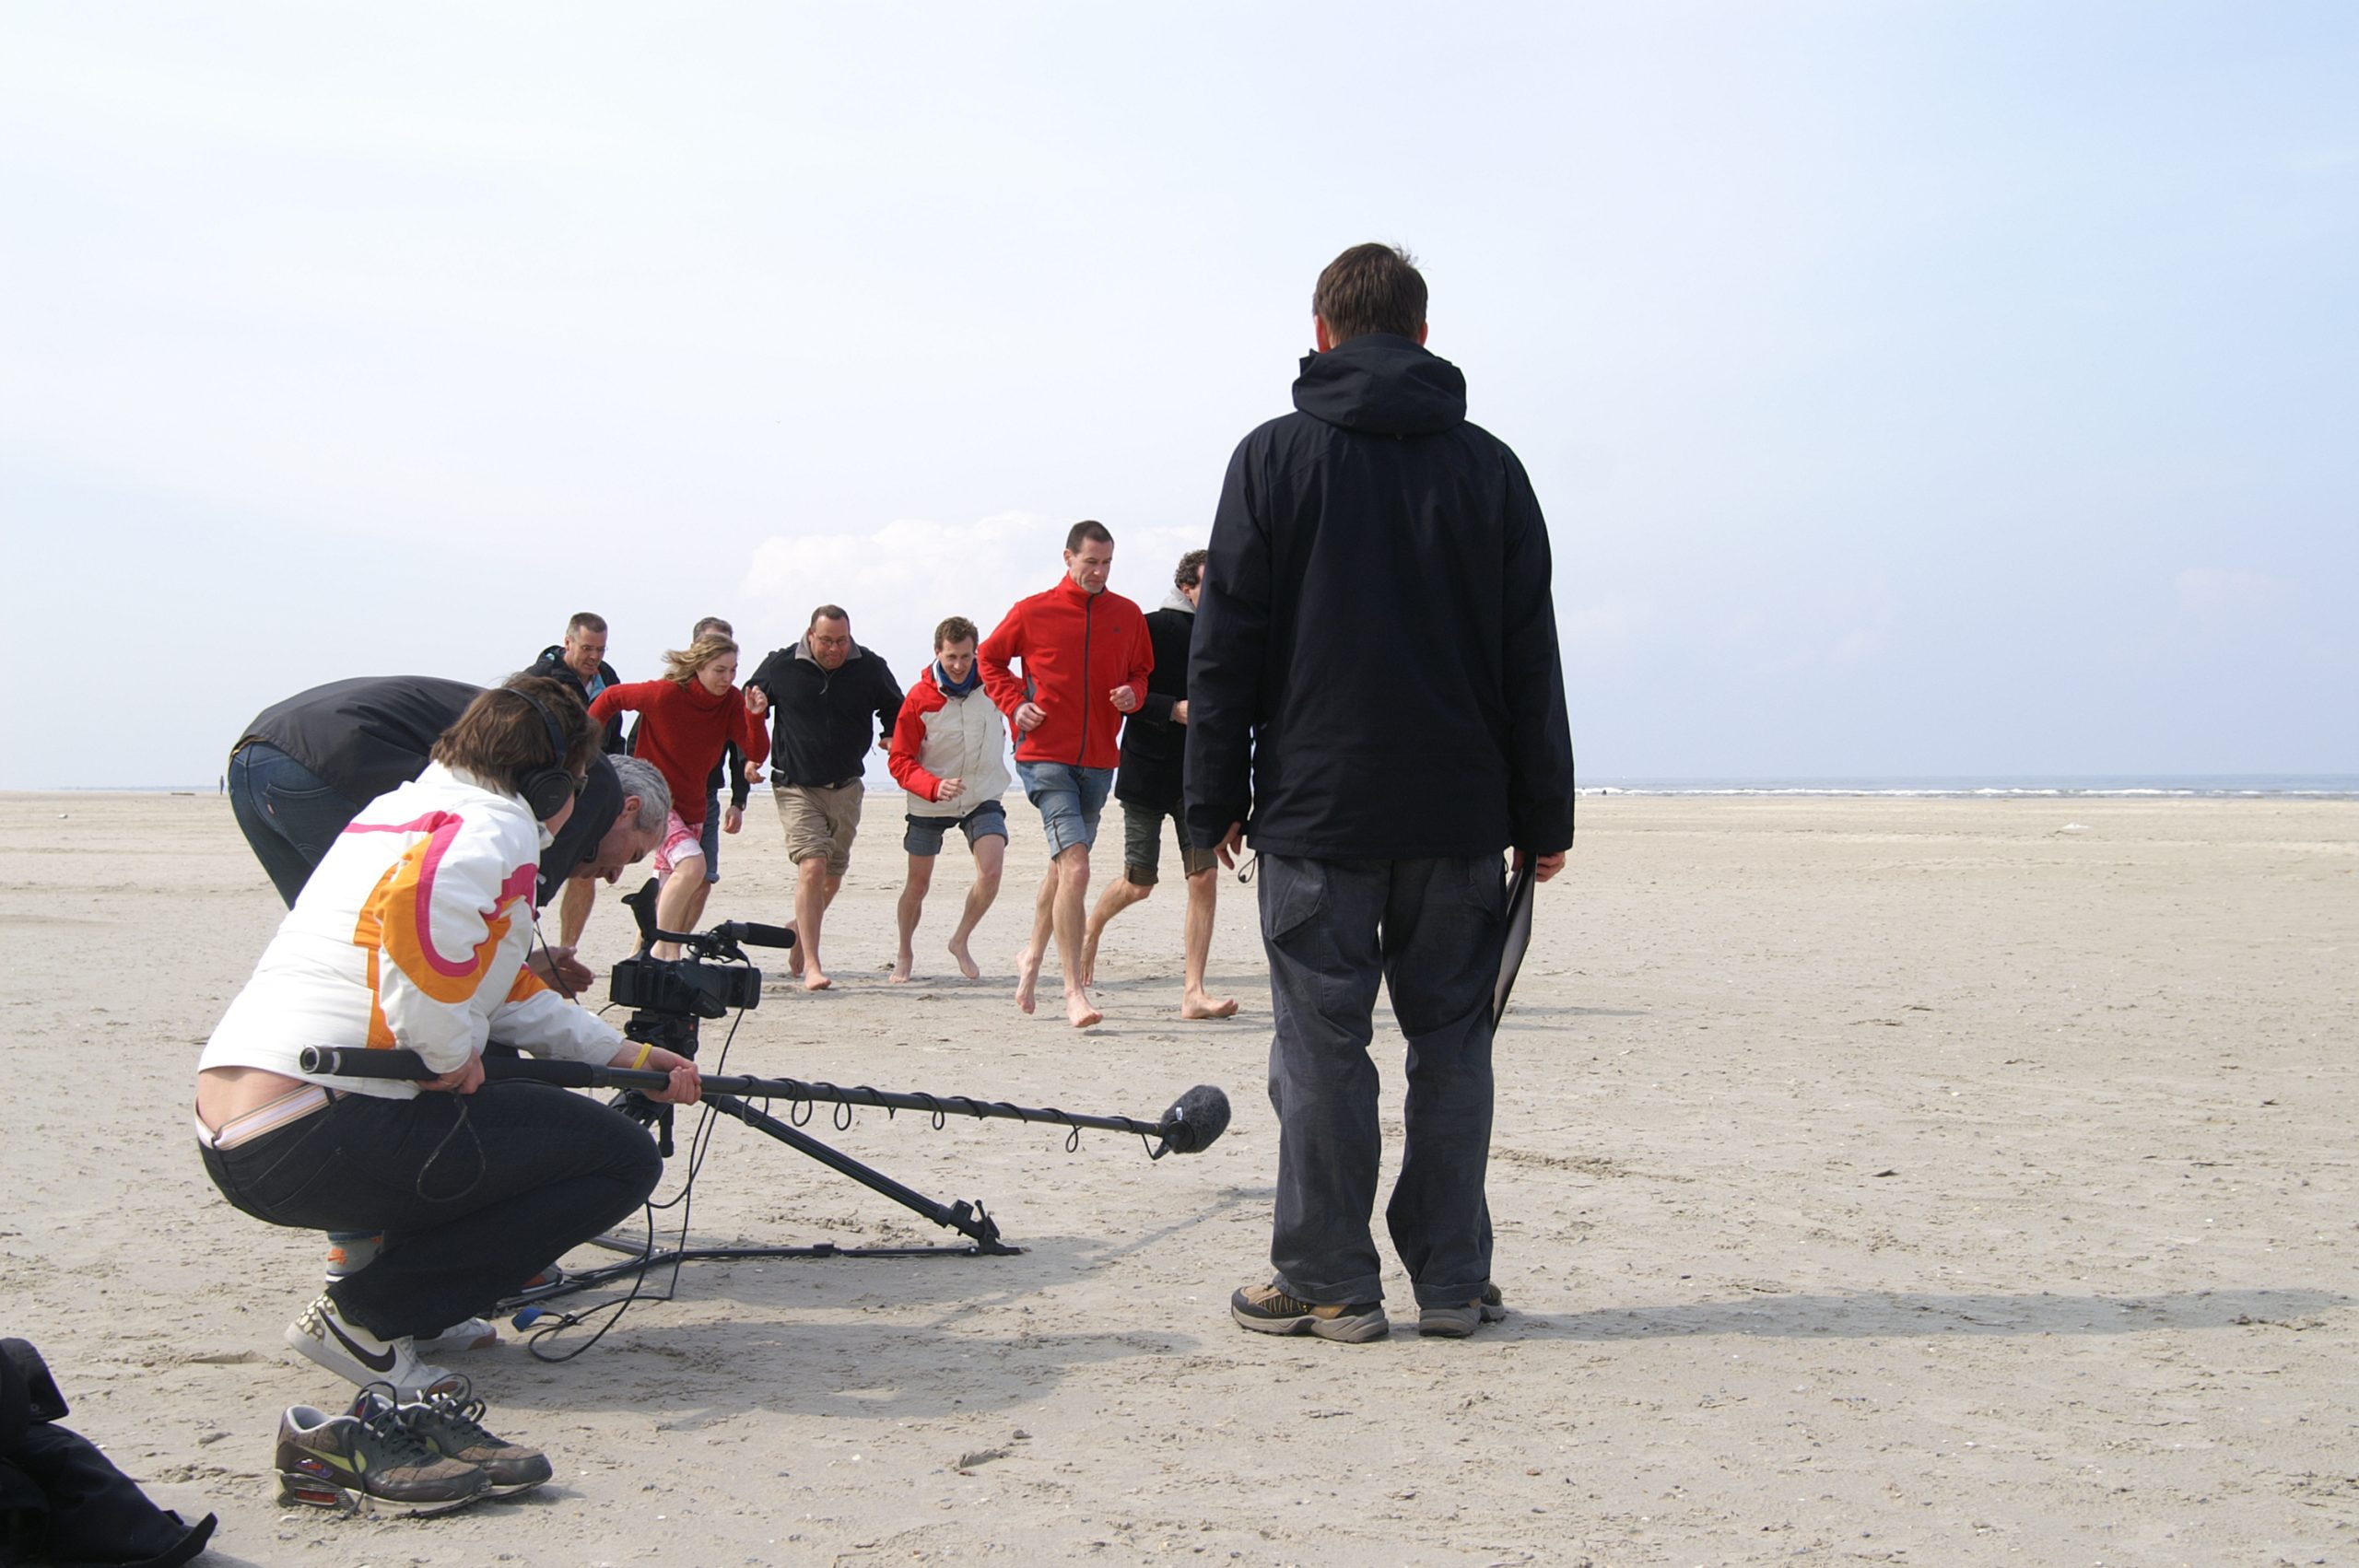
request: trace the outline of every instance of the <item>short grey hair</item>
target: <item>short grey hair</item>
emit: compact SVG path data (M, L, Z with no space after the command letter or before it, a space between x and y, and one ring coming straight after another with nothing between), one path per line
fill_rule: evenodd
M633 827L641 832L660 831L673 808L671 790L659 770L651 763L637 757L617 755L609 759L626 797L637 796L641 803Z

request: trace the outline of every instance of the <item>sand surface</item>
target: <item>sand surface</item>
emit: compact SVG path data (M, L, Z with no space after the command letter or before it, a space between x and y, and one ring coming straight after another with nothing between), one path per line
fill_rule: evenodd
M1102 957L1108 1024L1086 1035L1015 1012L1008 981L1041 848L1019 802L1009 893L983 927L984 983L956 984L939 947L968 869L945 855L912 987L884 983L900 866L897 801L877 797L827 939L835 994L789 993L781 965L729 1050L730 1068L1151 1116L1191 1082L1226 1086L1237 1123L1211 1153L1151 1164L1132 1138L881 1115L818 1134L936 1198L981 1199L1021 1257L690 1264L672 1302L641 1303L580 1360L544 1365L518 1342L462 1357L504 1432L550 1450L559 1480L532 1498L438 1520L349 1520L275 1506L269 1451L283 1407L341 1398L278 1334L317 1288L319 1241L238 1215L204 1178L186 1124L197 1045L248 972L280 912L219 798L1 796L4 1061L18 1090L0 1148L0 1329L41 1345L89 1434L163 1501L223 1515L214 1562L465 1564L1238 1561L1249 1563L2343 1563L2359 1562L2359 1215L2352 1147L2358 1120L2359 804L2319 802L1586 801L1570 872L1543 894L1537 942L1502 1038L1492 1197L1509 1322L1466 1343L1395 1337L1360 1348L1243 1334L1226 1320L1227 1293L1263 1277L1275 1129L1262 1090L1269 1008L1248 891L1226 884L1213 973L1246 1007L1230 1024L1177 1020L1178 886L1123 917ZM946 1234L735 1123L719 1126L695 1192L698 1243L918 1243ZM731 841L710 919L784 919L789 870L766 811ZM602 902L585 948L603 964L628 948L625 913ZM1399 1036L1379 1019L1388 1114L1398 1107Z

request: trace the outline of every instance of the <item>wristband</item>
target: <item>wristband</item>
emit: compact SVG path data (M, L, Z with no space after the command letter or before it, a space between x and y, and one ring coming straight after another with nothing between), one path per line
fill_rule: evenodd
M641 1070L646 1067L651 1054L652 1047L648 1044L642 1044L638 1057L632 1065L632 1071Z

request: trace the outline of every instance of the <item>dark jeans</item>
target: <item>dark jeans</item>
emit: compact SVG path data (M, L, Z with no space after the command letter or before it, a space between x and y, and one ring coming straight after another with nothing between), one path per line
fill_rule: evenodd
M406 1100L348 1094L321 1111L226 1152L199 1145L208 1174L233 1206L259 1219L290 1227L385 1235L379 1258L327 1290L347 1317L384 1338L439 1332L513 1293L562 1253L618 1223L640 1206L660 1176L661 1163L649 1134L624 1116L588 1098L546 1085L511 1081L488 1082L471 1096L429 1093Z
M699 843L703 851L705 863L704 879L709 885L719 882L718 859L722 828L722 814L718 791L709 791L706 800L706 812L699 836Z
M355 805L298 761L268 743L253 742L241 747L229 761L227 780L234 818L285 903L291 908L312 870L357 813Z
M1381 1299L1379 1262L1370 1230L1380 1154L1378 1071L1369 1055L1375 995L1381 977L1407 1044L1403 1161L1385 1216L1419 1305L1465 1305L1490 1282L1492 1231L1484 1190L1493 1108L1491 1002L1502 943L1506 893L1499 856L1400 860L1324 860L1264 854L1258 857L1261 919L1270 965L1275 1026L1270 1061L1270 1096L1282 1128L1272 1257L1279 1283L1296 1297L1320 1304L1359 1304Z

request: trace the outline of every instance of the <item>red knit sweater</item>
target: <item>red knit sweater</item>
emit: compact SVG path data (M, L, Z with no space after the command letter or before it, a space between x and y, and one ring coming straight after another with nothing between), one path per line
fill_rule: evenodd
M704 820L707 781L722 758L727 742L734 739L751 766L766 761L771 745L767 727L747 714L742 691L734 685L716 697L698 683L656 680L609 686L592 702L590 714L601 722L624 710L642 714L634 740L634 754L656 767L672 790L675 812L693 829Z

